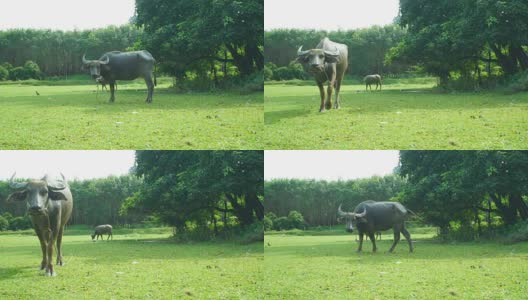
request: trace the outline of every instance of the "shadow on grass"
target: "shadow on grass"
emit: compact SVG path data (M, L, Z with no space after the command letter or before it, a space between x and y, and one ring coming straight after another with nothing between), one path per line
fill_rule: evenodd
M11 279L15 277L19 278L28 277L32 277L39 272L37 268L40 262L36 263L34 267L27 266L25 267L0 267L0 280L7 280Z
M265 112L264 115L264 121L265 125L267 125L274 124L279 122L283 119L302 117L311 113L309 110L303 109L292 109L290 110L277 111L269 112Z
M233 93L221 93L217 94L207 93L178 94L174 93L168 88L154 90L153 103L150 104L144 103L147 95L146 89L130 90L117 91L115 95L115 103L108 102L110 94L105 92L97 94L90 92L69 92L56 94L48 96L24 96L0 97L3 103L4 108L23 106L32 106L42 108L65 107L85 108L87 113L92 113L97 108L97 113L108 113L113 114L117 110L121 112L125 111L158 109L171 110L204 110L227 109L248 106L255 106L263 103L262 97L262 93L254 93L247 95L241 95Z
M342 112L355 113L359 110L363 113L374 113L395 112L401 110L453 110L453 114L458 110L463 110L467 109L472 110L488 108L502 107L514 103L518 104L528 102L525 97L526 93L507 95L495 92L471 93L456 93L452 94L438 93L434 93L429 89L418 89L386 90L379 92L366 92L344 91L341 93L342 97ZM279 119L281 116L288 117L291 111L299 111L307 106L309 96L274 96L266 95L273 103L268 105L278 108L284 105L285 109L281 111L266 112L266 117L272 120L266 122L274 122L275 115ZM310 100L310 103L314 103L314 111L319 105Z
M395 249L394 253L387 253L393 242L392 240L380 241L376 241L377 249L376 253L372 253L372 243L369 241L363 243L363 251L358 254L357 250L359 243L352 240L348 241L335 241L331 243L319 244L311 244L299 246L273 246L273 240L265 247L266 255L281 256L303 257L307 259L321 257L347 257L355 260L359 260L370 257L382 259L398 258L428 260L459 259L484 259L502 256L507 256L514 252L522 253L528 250L528 246L520 244L512 245L503 245L495 243L459 243L455 244L439 243L429 239L413 239L414 252L410 254L407 241L402 237Z

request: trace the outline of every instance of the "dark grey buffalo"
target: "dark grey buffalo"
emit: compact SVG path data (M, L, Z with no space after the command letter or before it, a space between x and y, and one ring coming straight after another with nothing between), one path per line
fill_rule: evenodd
M404 207L403 205L397 202L377 202L371 200L360 203L352 212L345 212L341 210L341 204L338 209L338 215L346 219L346 231L353 232L355 226L358 230L360 243L357 251L360 252L362 249L363 238L365 234L370 238L373 245L373 252L377 251L374 234L378 231L383 231L392 228L394 232L394 241L389 251L392 252L400 239L400 233L402 233L408 242L410 252L413 252L413 248L410 234L405 227L405 221L412 212Z
M382 80L380 75L376 74L372 75L368 75L364 77L364 81L366 86L366 91L369 86L371 91L372 89L371 85L374 84L376 84L376 86L375 90L377 90L379 85L380 90L381 92L382 86Z
M91 235L92 239L92 240L101 238L102 241L103 239L103 234L108 234L107 240L109 240L111 236L113 241L112 228L112 226L108 224L104 224L106 225L100 225L96 227L93 234Z
M303 51L302 46L298 49L297 56L297 60L308 66L309 72L313 74L320 91L321 102L319 111L323 112L327 109L332 109L332 104L331 99L333 90L335 87L335 99L334 109L340 108L340 101L339 94L343 78L348 66L348 49L346 45L333 42L324 37L314 49ZM328 81L327 95L325 95L323 84Z
M124 52L114 51L105 53L99 60L87 60L84 55L82 59L84 69L89 69L93 79L100 83L108 83L110 86L111 97L109 102L114 102L115 98L114 93L117 80L132 80L141 77L145 80L148 91L146 102L151 104L154 87L156 84L156 79L154 73L154 66L156 61L148 51L142 50L143 51Z
M8 201L27 201L28 211L35 231L39 239L43 256L40 268L41 270L45 269L45 275L50 276L55 276L52 262L54 245L56 243L57 257L57 264L63 266L62 247L62 239L64 228L71 215L73 206L73 200L71 192L65 179L61 173L63 179L51 179L46 175L40 180L33 180L26 182L13 182L15 174L12 175L9 185L15 191L8 196Z

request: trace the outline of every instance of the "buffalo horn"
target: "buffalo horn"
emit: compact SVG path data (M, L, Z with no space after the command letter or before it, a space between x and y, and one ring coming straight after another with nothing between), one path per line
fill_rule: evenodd
M83 64L87 64L91 61L87 60L86 60L85 56L86 56L84 53L82 60Z
M105 65L109 63L109 57L107 56L104 57L107 59L103 60L100 60L100 63Z
M342 205L340 204L338 208L338 215L342 217L348 216L352 216L353 213L345 212L342 211L341 208Z
M21 190L26 188L28 183L26 182L14 182L13 180L16 174L16 172L15 172L10 179L9 183L9 187L12 189Z
M310 50L302 51L302 46L300 46L297 52L297 56L302 56L306 55L309 51Z
M361 213L360 214L356 214L356 217L361 218L365 217L366 215L366 209L363 209L365 210Z

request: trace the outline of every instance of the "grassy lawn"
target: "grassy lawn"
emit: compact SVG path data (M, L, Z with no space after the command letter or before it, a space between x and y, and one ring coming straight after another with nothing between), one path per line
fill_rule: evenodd
M145 104L146 86L142 80L118 82L115 103L108 103L109 92L96 92L95 84L90 81L74 79L69 81L5 83L0 84L0 125L3 129L0 135L0 149L167 149L262 149L263 115L263 101L261 93L242 95L234 93L198 93L176 94L169 89L171 82L169 78L160 78L154 92L153 104Z
M114 241L102 241L92 242L88 230L74 230L63 237L65 266L56 268L57 277L44 277L38 269L41 258L40 246L37 237L29 231L25 233L0 234L0 299L172 299L195 298L237 299L242 298L252 299L259 298L262 281L263 256L262 243L243 245L231 243L200 243L178 244L169 241L170 229L163 228L142 230L114 230Z
M528 93L508 95L503 93L435 93L431 88L437 83L433 78L415 79L389 80L381 92L364 92L364 86L354 81L347 81L342 88L342 109L319 113L319 92L314 82L273 83L265 85L265 130L264 145L265 149L509 149L525 149L528 144Z
M525 299L528 288L528 243L505 245L494 243L472 243L442 244L430 239L433 234L423 230L409 228L412 238L416 240L414 253L409 253L407 244L403 237L393 254L386 253L392 242L392 234L384 234L381 241L376 242L380 251L372 254L370 241L363 245L363 253L355 253L358 245L353 235L330 232L326 235L320 232L314 235L309 232L305 234L282 232L266 232L265 247L264 289L266 299ZM344 227L339 230L344 233Z

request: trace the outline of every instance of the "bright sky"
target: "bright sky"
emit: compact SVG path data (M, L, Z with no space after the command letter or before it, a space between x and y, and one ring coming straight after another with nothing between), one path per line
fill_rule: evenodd
M373 25L384 25L392 23L394 19L399 13L399 0L265 0L265 30L281 28L312 29L320 29L333 31L340 29L344 30L369 27Z
M0 0L0 30L12 28L32 28L55 29L67 30L101 28L110 25L119 25L126 24L135 12L135 0L91 0L87 1L77 0Z
M134 165L135 157L135 151L86 151L82 150L74 151L0 151L0 180L5 180L10 178L16 170L16 177L37 179L42 178L46 173L54 176L58 175L62 172L67 180L106 177L110 175L122 175L127 174L130 168Z
M303 150L305 151L291 151L279 150L277 151L265 151L265 179L267 180L280 178L317 179L332 181L353 179L370 177L376 175L381 176L391 174L393 170L399 163L399 151L339 151L335 150L323 151Z

